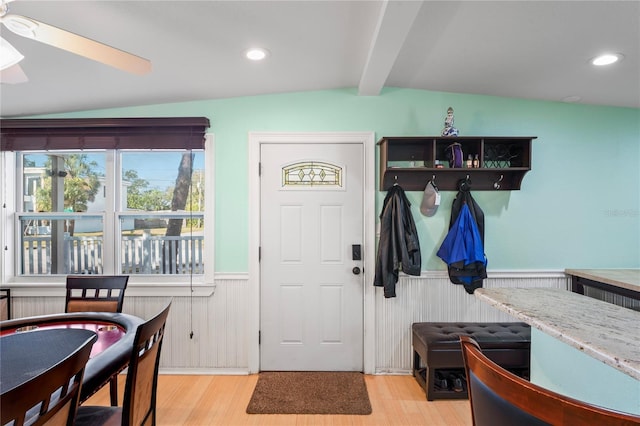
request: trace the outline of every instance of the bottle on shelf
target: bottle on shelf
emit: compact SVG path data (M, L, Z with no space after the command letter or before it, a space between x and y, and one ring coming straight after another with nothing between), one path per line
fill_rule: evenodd
M471 154L469 154L468 157L466 164L467 169L468 168L472 168L473 166L473 159Z
M473 168L479 168L479 158L478 154L476 154L473 160Z

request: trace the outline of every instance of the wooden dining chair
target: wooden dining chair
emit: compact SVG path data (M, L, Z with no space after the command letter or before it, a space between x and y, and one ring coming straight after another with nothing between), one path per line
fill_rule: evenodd
M120 425L128 426L151 425L156 425L156 399L158 372L162 343L167 318L171 304L171 301L157 316L138 326L131 354L125 386L123 403L122 407L94 406L79 406L75 424L79 426Z
M88 336L82 345L66 358L50 369L38 375L26 382L3 394L0 398L0 416L2 425L12 424L14 426L28 425L69 426L73 425L76 412L78 406L80 390L86 364L88 362L92 347L98 336L88 332Z
M460 338L467 379L467 383L473 423L475 426L548 425L586 426L598 425L619 426L640 424L640 416L620 412L603 408L556 393L532 383L504 369L485 356L476 341L468 336L461 335Z
M103 275L71 275L66 277L66 290L65 313L76 312L111 312L118 313L122 312L124 297L129 277L128 275L109 276ZM112 406L118 406L117 387L117 382L118 372L110 378L110 400Z
M125 291L127 287L129 276L125 275L110 276L102 275L71 275L66 277L66 291L65 312L122 312Z

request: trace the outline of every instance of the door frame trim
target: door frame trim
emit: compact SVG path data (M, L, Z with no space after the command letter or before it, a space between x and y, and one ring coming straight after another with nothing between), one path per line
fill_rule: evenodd
M375 268L375 132L249 132L248 142L249 226L249 260L248 305L248 363L249 373L258 373L260 369L260 348L258 343L260 323L260 269L258 253L260 242L260 181L259 168L261 144L310 143L317 144L328 143L337 144L344 143L363 145L363 169L364 173L363 200L363 280L364 290L363 313L363 365L365 374L375 374L375 290L372 284Z

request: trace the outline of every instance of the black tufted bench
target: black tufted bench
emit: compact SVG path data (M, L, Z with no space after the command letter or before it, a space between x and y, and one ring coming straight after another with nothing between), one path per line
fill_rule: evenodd
M508 323L485 323L424 322L412 324L413 366L413 375L425 391L427 400L442 399L467 399L466 381L464 377L464 366L459 336L462 334L471 336L479 343L484 353L497 364L519 375L527 377L529 373L530 351L530 327L525 323L516 322Z

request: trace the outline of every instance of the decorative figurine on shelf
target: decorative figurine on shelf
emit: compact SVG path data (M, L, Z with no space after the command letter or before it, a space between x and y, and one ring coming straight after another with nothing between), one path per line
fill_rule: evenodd
M458 129L454 127L453 128L454 122L454 111L452 107L449 107L447 111L447 116L445 120L445 126L443 130L442 131L442 136L458 136L459 134Z

